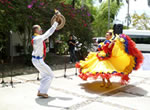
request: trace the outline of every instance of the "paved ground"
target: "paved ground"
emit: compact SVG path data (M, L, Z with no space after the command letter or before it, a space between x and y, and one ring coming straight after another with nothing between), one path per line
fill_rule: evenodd
M51 96L47 99L43 99L36 96L37 90L39 86L39 81L36 80L37 76L37 73L34 74L17 76L13 78L14 83L18 84L14 84L14 88L13 88L9 85L5 85L1 84L0 87L0 110L150 110L150 71L146 71L138 70L140 71L135 71L130 75L131 79L129 84L125 86L122 86L118 83L120 79L121 78L115 77L110 80L113 82L113 87L108 89L104 88L101 88L100 85L101 79L95 81L91 79L87 81L83 81L78 77L74 75L75 73L75 68L72 68L67 70L67 74L70 77L66 78L60 77L63 76L64 70L60 70L54 71L55 75L55 77L50 88L48 94ZM10 81L10 78L5 78L5 81ZM22 83L17 83L17 82L21 82Z

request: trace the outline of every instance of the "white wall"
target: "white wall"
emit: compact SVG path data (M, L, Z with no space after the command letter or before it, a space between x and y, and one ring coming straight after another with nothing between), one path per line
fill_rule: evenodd
M11 55L15 56L19 56L19 53L16 52L16 50L15 46L19 44L22 46L23 45L19 37L19 34L15 33L16 32L12 32L12 37L11 35L12 39L12 47L10 49L12 48L13 50L13 52L11 52L11 49L10 52L10 57Z

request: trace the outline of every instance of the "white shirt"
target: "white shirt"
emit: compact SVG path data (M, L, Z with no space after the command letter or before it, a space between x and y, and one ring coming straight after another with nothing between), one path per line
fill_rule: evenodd
M35 56L38 57L36 56L43 57L43 41L52 35L56 29L56 28L58 24L59 23L55 22L54 23L50 29L48 30L42 35L35 36L33 39L33 49L32 56Z

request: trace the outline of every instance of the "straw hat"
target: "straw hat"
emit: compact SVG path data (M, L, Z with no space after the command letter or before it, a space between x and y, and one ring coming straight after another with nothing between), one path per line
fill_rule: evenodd
M59 30L63 28L66 22L66 20L64 16L57 10L55 10L55 14L52 18L51 21L51 25L54 25L52 24L56 21L56 17L58 13L60 16L60 23L57 27L56 30Z

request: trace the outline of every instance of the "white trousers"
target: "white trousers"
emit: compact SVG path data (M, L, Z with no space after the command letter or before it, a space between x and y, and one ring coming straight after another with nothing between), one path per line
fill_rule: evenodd
M33 64L39 72L41 77L40 84L40 86L38 90L40 91L40 93L46 94L47 93L51 83L54 76L52 71L50 67L42 60L44 59L38 59L32 58L32 62Z

